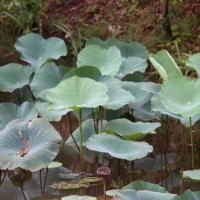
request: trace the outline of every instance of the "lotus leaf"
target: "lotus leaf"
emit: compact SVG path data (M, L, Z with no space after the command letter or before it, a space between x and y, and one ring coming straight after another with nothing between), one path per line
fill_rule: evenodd
M122 58L120 52L118 48L113 46L112 47L104 48L98 45L89 45L82 49L78 55L77 62L77 66L79 67L86 66L90 66L97 67L100 71L102 75L106 75L115 76L119 69L122 62Z
M86 196L70 195L72 196L62 197L61 200L96 200L97 198L96 197Z
M35 102L35 105L38 110L40 116L41 116L45 119L49 121L60 121L62 116L73 110L74 109L66 108L55 110L48 110L49 103L47 98L46 96L48 92L48 90L44 90L46 91L41 92L38 96Z
M19 106L13 103L4 103L0 104L0 114L1 112L0 119L0 130L4 128L7 124L13 120L17 119L21 119L27 121L32 120L36 118L37 118L38 112L35 107L33 103L27 102L25 102Z
M50 104L49 108L52 109L60 109L67 108L80 109L83 107L91 108L94 107L98 107L99 105L103 105L108 101L108 97L106 93L108 89L106 85L102 83L100 83L88 78L82 78L75 76L73 77L68 79L60 82L55 88L49 90L47 97L50 102Z
M52 125L43 119L35 119L32 121L27 122L19 120L15 120L9 123L0 133L0 169L5 170L5 169L12 170L19 167L23 169L28 170L33 172L38 170L49 165L58 153L61 140L59 133L54 129Z
M108 133L115 133L121 136L122 138L127 139L139 139L147 134L155 133L155 129L159 127L160 125L160 123L148 123L138 122L134 123L124 118L120 118L122 119L117 119L109 121L104 128L104 131Z
M48 166L48 168L55 168L63 166L62 165L62 163L54 161L55 162L51 162Z
M90 137L86 143L86 147L91 150L104 153L107 153L114 157L121 159L132 160L139 159L145 156L149 153L153 151L153 147L150 145L144 142L139 142L128 140L124 140L118 136L116 135L109 134L103 133L99 133L101 134L94 135Z
M199 191L197 192L191 192L191 190L187 190L180 196L180 200L199 200L200 198L200 192Z
M155 54L151 54L149 55L149 59L152 64L158 72L163 79L165 80L172 77L178 77L182 76L182 73L172 57L171 56L166 50L162 50Z
M57 182L49 186L50 187L58 189L63 189L61 190L66 189L64 190L69 189L76 189L84 187L82 188L88 188L89 186L89 184L84 184L77 182L67 181L63 181L61 182Z
M199 77L200 73L200 53L197 53L193 55L187 60L186 65L186 66L194 68L196 70L198 74Z
M57 59L67 54L67 49L65 44L63 40L59 38L54 37L48 38L46 41L41 35L34 33L29 33L19 38L15 44L15 49L22 54L21 59L31 64L35 70L39 69L42 65L50 59Z
M189 181L193 181L191 180L196 181L200 182L200 170L186 170L188 171L183 171L183 178Z
M30 77L33 72L32 68L27 66L26 67L22 65L18 64L11 63L4 66L0 67L0 91L7 92L12 92L16 89L24 87L25 85L29 85L30 80L29 82Z
M93 38L89 38L86 42L86 46L91 45L99 45L105 48L112 46L115 46L117 42L118 43L120 41L115 38L108 38L108 39L104 41L96 37L91 37Z
M32 91L35 97L36 97L40 94L39 93L47 89L53 88L54 87L61 81L63 77L61 72L59 68L53 63L52 62L44 64L42 68L38 69L35 73L33 77L33 79L30 85Z
M180 114L182 117L186 118L193 117L198 114L200 113L200 100L199 102L200 96L199 90L200 84L200 79L198 79L194 80L189 77L181 76L182 77L178 77L169 79L164 83L160 92L161 101L165 108L169 111L176 114Z

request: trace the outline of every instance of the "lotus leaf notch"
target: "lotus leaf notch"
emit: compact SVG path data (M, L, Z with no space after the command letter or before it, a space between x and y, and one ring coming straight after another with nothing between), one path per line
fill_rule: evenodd
M34 120L27 122L20 120L14 120L9 123L0 133L0 169L4 170L9 169L7 170L12 170L19 167L23 169L28 170L32 172L37 171L44 167L48 166L56 156L58 154L61 138L58 132L54 128L51 124L43 119L34 119Z

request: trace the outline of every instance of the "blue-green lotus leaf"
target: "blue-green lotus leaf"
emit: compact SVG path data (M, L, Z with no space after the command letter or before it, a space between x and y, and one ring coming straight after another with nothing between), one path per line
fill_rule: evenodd
M97 107L100 105L104 105L108 100L108 96L106 93L108 89L106 85L102 83L100 83L88 78L82 78L75 76L68 79L62 81L54 88L50 89L47 95L47 97L50 103L49 109L60 109L67 108L80 109L85 107L88 108L92 108Z
M19 106L13 103L1 103L0 106L0 130L2 130L7 124L13 120L17 119L21 119L27 121L32 120L38 117L38 112L33 103L27 102L25 102Z
M133 101L129 103L129 107L135 109L136 109L148 102L149 102L152 96L152 93L150 92L148 92L142 89L143 86L144 88L144 82L137 82L139 83L131 82L123 82L122 84L122 88L126 90L131 92L132 94L136 99Z
M120 137L116 135L104 133L99 133L101 134L94 135L90 137L86 143L86 147L91 150L104 153L108 153L111 156L116 158L128 160L132 160L139 159L144 157L149 153L153 151L153 147L150 145L144 142L140 142L129 140L125 140Z
M89 45L82 49L78 55L77 62L77 66L79 67L86 66L90 66L97 67L100 71L102 75L109 75L114 77L117 73L119 69L122 62L122 58L120 52L118 48L113 46L106 48L101 47L103 46L95 45Z
M178 77L182 76L182 73L172 57L171 56L166 50L162 50L155 54L151 54L149 55L149 59L152 64L154 67L158 72L162 78L162 79L167 80L169 78L174 77Z
M108 133L115 133L121 136L122 138L127 139L139 139L147 134L155 133L155 129L159 127L160 125L160 123L150 123L136 122L132 122L125 118L119 118L121 119L117 119L109 121L104 128L104 131Z
M86 196L85 196L71 195L69 196L60 198L62 199L60 200L96 200L97 198L96 197Z
M183 171L183 178L186 180L200 182L200 170L196 169L195 170L191 170Z
M44 167L50 164L57 154L58 153L61 140L60 134L56 131L52 125L43 119L35 119L32 121L27 122L20 120L15 120L9 123L0 133L0 169L6 170L4 169L12 170L19 167L23 169L28 170L33 172L39 170Z
M56 110L50 110L48 109L49 103L49 102L46 96L48 92L48 90L44 90L46 91L41 92L38 96L35 102L35 107L37 108L39 115L43 117L45 119L49 121L60 121L62 116L67 114L69 112L73 110L73 109L68 108L64 108Z
M92 80L98 81L101 77L102 76L101 73L98 68L89 66L84 66L82 67L73 69L66 74L63 79L67 79L74 76L89 78L94 79Z
M44 64L42 68L38 69L35 73L33 77L33 79L30 85L32 91L35 97L36 97L40 94L39 93L47 89L49 89L55 87L63 78L63 76L60 70L55 63L52 62Z
M178 200L178 196L174 194L166 193L155 192L151 191L143 190L136 191L131 189L124 189L126 190L121 190L115 195L119 198L117 199L130 200Z
M91 37L93 38L89 38L86 42L86 46L91 45L99 45L105 48L112 46L114 46L120 41L115 38L108 38L108 39L104 41L96 37Z
M180 114L182 117L186 118L193 117L198 114L200 113L200 100L199 102L200 96L199 90L200 86L200 79L198 79L194 80L189 77L182 76L180 77L176 77L169 79L165 81L160 92L161 101L164 107L169 111L176 114Z
M154 192L157 192L164 193L168 191L163 187L159 186L161 185L150 183L151 182L139 181L135 181L131 183L130 183L122 188L123 189L133 189L137 191L142 190L146 190Z
M198 76L200 75L200 53L197 53L193 55L186 61L186 66L194 68L197 72Z
M181 195L179 200L199 200L200 198L200 192L199 191L197 192L192 192L191 190L187 190Z
M24 87L25 85L29 85L30 79L30 77L33 72L32 68L27 66L25 66L18 64L13 63L0 67L0 90L4 92L12 92L16 89Z
M67 54L67 49L65 44L63 40L59 38L53 37L49 38L45 40L41 35L34 33L29 33L19 38L15 44L15 48L22 54L21 59L31 64L32 66L35 70L39 69L42 65L50 59L57 59Z

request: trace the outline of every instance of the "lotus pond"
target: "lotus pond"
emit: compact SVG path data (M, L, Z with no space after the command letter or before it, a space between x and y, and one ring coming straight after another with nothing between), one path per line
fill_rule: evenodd
M44 39L40 34L30 33L19 38L14 45L21 56L20 63L9 63L0 67L0 86L1 96L8 95L10 101L1 101L0 108L0 170L1 174L0 191L1 200L44 199L64 200L77 199L168 200L195 200L200 199L199 183L200 179L200 171L198 125L200 117L200 78L200 53L189 55L183 60L176 61L165 49L154 54L149 52L143 44L135 42L126 43L113 38L103 41L97 38L91 38L87 40L85 46L79 53L77 57L76 66L66 66L60 65L60 57L66 58L67 48L65 43L62 39L54 37ZM148 73L150 67L154 67L154 72ZM151 79L153 73L157 78Z

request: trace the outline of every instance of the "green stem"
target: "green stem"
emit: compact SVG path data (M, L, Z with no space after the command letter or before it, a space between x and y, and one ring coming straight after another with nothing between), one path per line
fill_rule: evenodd
M82 134L83 136L82 129L82 109L80 109L79 112L79 121L80 135L80 162L81 172L83 172L83 138Z
M192 130L192 122L191 117L189 118L190 124L190 134L191 148L191 152L192 166L192 170L193 170L195 165L194 158L194 144Z

